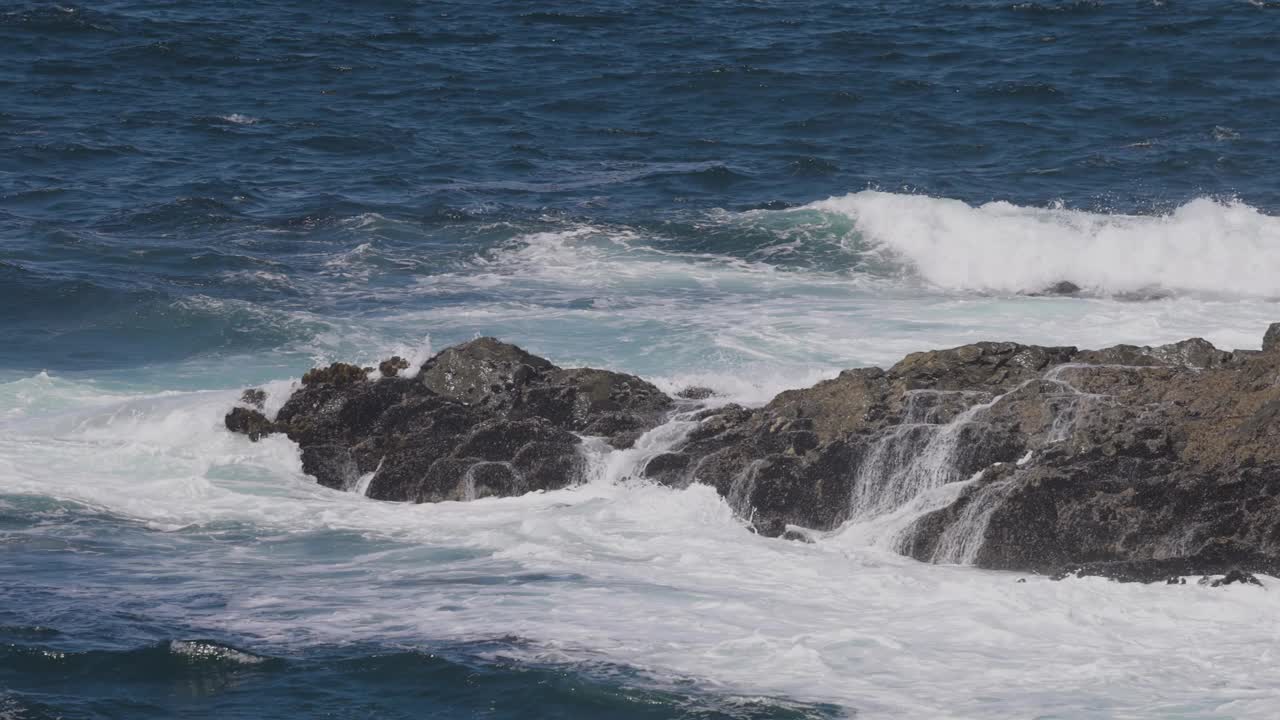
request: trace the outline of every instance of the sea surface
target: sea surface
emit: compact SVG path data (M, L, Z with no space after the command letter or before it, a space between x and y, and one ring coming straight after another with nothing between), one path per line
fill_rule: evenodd
M1225 348L1258 348L1265 326L1280 317L1280 4L1271 0L511 2L0 2L0 718L1276 718L1280 707L1280 588L1119 585L1098 579L1066 581L911 561L883 548L873 526L847 526L807 544L754 537L709 487L669 490L633 478L637 457L594 450L594 480L574 490L414 507L324 489L302 474L296 448L279 436L255 444L222 430L221 417L245 386L265 386L277 408L303 370L335 359L369 363L396 353L416 360L476 335L496 335L559 363L638 372L670 391L694 383L749 405L855 366L891 364L908 352L986 339L1087 346L1206 338ZM1073 298L1039 293L1064 280L1081 288Z

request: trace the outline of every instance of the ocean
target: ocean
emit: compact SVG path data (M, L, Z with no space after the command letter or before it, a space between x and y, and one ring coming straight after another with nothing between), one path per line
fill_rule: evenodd
M1258 348L1267 323L1280 320L1280 3L1267 0L660 2L192 2L0 3L0 718L1274 718L1280 709L1280 606L1269 587L1204 588L1049 578L911 561L878 544L875 524L851 524L808 544L754 536L709 486L672 490L635 478L635 455L595 448L593 481L567 490L435 505L391 504L321 487L302 473L297 447L279 435L254 444L221 426L242 388L265 387L276 409L305 369L337 360L370 364L397 353L418 363L457 341L493 335L556 362L638 373L669 392L697 384L748 406L854 367L891 364L910 352L990 339L1092 347L1204 337L1224 348ZM1080 289L1069 297L1042 292L1060 282Z

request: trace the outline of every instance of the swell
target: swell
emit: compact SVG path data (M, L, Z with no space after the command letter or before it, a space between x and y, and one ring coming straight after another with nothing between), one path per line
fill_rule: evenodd
M290 658L261 655L211 640L166 640L130 649L69 652L38 645L0 645L0 676L8 690L0 695L0 710L16 710L18 717L125 713L132 717L164 717L183 707L183 715L242 718L306 716L321 708L347 707L378 716L417 716L425 710L437 716L519 716L530 707L544 715L761 720L836 718L845 714L834 706L806 704L770 697L744 697L653 679L632 668L604 663L574 666L516 661L505 652L524 643L519 637L501 637L429 650L411 650L373 646L317 647Z
M857 249L883 252L934 286L955 290L1007 292L1038 292L1063 281L1104 294L1136 293L1153 289L1275 299L1280 293L1280 220L1241 202L1199 198L1161 215L1108 214L1053 207L1027 207L999 201L973 206L958 200L874 191L865 191L810 204L806 208L849 218L859 235Z
M893 297L906 304L950 295L1013 296L1066 287L1077 295L1132 300L1181 296L1251 302L1280 296L1280 220L1242 203L1197 199L1162 215L1113 214L995 202L976 206L946 198L865 191L785 210L688 211L664 218L645 215L614 221L588 216L530 215L499 208L458 214L447 208L420 219L383 215L358 202L321 212L308 205L273 218L249 218L222 199L201 196L109 215L88 231L48 231L40 247L21 244L0 269L11 290L0 293L0 311L11 320L16 339L0 363L23 369L104 367L287 348L300 342L324 343L331 326L402 317L432 320L437 333L464 313L528 313L550 320L586 314L621 323L688 317L670 338L692 327L746 355L752 351L730 328L747 327L758 337L774 336L776 328L760 325L761 312L784 313L803 326L805 313L850 318ZM162 237L176 231L201 237L177 244ZM210 232L220 240L216 248L201 244ZM167 333L187 338L176 346ZM137 240L137 231L160 239Z
M743 273L745 282L766 282L783 278L774 271L795 273L797 282L842 278L852 286L869 281L910 289L981 294L1039 294L1055 287L1072 287L1075 294L1137 300L1190 294L1217 298L1280 299L1280 219L1239 201L1197 198L1164 213L1130 214L1019 205L1003 201L974 205L951 198L867 190L791 208L683 213L657 220L633 219L616 222L570 217L511 224L511 234L479 252L473 263L449 268L459 274L533 274L575 285L606 263L612 273L658 281L672 272L694 275L711 266Z

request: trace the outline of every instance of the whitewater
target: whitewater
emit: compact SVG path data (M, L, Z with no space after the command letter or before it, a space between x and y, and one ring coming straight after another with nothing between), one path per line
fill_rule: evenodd
M971 567L1002 486L958 471L962 426L930 422L936 398L909 398L905 423L867 440L875 455L832 531L792 528L790 541L751 534L747 471L737 492L661 487L638 477L648 459L680 443L697 421L681 413L623 452L594 437L580 443L591 481L570 489L475 502L410 505L368 499L369 474L340 493L303 474L297 447L279 435L254 443L222 424L245 388L263 388L273 416L308 369L337 361L371 365L397 354L415 367L449 346L490 335L565 367L605 368L639 375L670 395L694 385L716 393L701 403L755 406L855 367L889 366L910 353L990 340L1093 348L1205 338L1221 349L1259 349L1263 329L1280 320L1280 140L1275 1L889 0L873 3L434 2L15 2L0 6L0 720L369 717L757 720L860 718L1274 718L1278 707L1276 577L1259 586L1143 585L987 571ZM977 489L927 563L899 554L903 531L923 512ZM1062 432L1091 401L1072 387L1078 375L1045 369Z
M387 241L396 222L367 214L348 221L363 241L324 259L321 271L291 280L314 293L401 297L396 305L353 314L281 305L258 308L264 322L305 330L281 335L278 357L205 355L177 365L110 372L13 372L0 387L0 521L5 533L4 575L23 579L6 590L6 624L36 625L92 602L94 618L144 611L146 625L176 643L219 637L214 653L286 658L320 648L372 642L384 649L462 648L483 662L509 662L718 699L720 712L870 717L1272 717L1278 704L1276 578L1254 586L1143 585L982 571L959 563L974 547L927 565L895 554L884 515L871 512L807 543L756 537L709 486L672 490L637 479L645 459L677 443L693 423L679 417L624 452L586 442L594 479L581 487L514 498L420 505L379 502L318 486L302 472L296 447L279 435L254 444L221 428L222 416L246 385L264 386L273 413L301 368L329 360L372 361L396 352L419 362L449 343L483 333L519 343L564 365L588 363L644 374L669 392L695 383L717 390L716 403L760 404L781 389L804 386L847 367L892 363L908 352L984 339L1063 344L1163 343L1199 334L1224 347L1256 348L1259 325L1275 320L1280 221L1242 203L1198 199L1162 215L1125 215L954 200L868 190L788 209L705 212L675 231L593 222L520 233L390 289L368 282L371 272L414 262L407 250ZM690 241L690 227L704 238L727 234L761 238L737 253ZM1034 295L1059 280L1082 287L1078 298ZM208 298L200 313L240 312L234 303ZM37 561L50 552L61 558L54 572Z

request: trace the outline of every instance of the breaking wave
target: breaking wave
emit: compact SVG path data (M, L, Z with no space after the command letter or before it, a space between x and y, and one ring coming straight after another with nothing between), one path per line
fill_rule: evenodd
M1280 220L1241 202L1195 199L1163 215L1106 214L1055 207L1024 207L1001 201L974 206L958 200L868 190L813 203L802 208L851 218L858 235L855 250L896 256L932 285L955 290L1007 292L1037 292L1063 280L1099 294L1141 293L1155 289L1187 292L1272 298L1280 295Z

